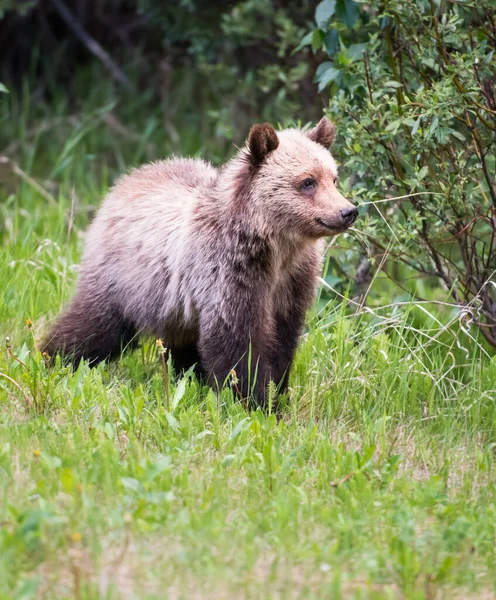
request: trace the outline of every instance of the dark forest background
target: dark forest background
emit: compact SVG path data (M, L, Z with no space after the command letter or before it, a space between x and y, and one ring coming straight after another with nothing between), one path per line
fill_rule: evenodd
M167 107L177 102L178 96L184 112L189 111L191 124L201 129L204 135L218 135L241 142L252 121L264 120L284 123L291 120L306 122L319 118L326 103L324 96L317 96L317 86L313 81L318 61L308 47L295 54L294 50L313 25L315 4L311 2L294 2L181 0L177 2L162 2L155 0L127 1L52 0L5 2L0 3L0 30L1 80L20 89L28 76L41 100L49 101L54 88L63 89L76 109L84 100L85 74L96 69L100 77L114 81L116 98L124 102L127 96L140 93L142 104L162 106L167 119ZM93 78L92 85L102 83ZM175 116L172 110L169 119Z

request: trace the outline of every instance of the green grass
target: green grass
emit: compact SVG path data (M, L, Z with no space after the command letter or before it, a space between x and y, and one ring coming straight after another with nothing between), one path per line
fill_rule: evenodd
M178 382L170 371L171 406L165 395L164 377L154 340L145 340L142 348L114 363L90 369L83 363L75 373L61 366L47 369L35 343L72 292L86 224L112 178L128 166L172 151L223 158L228 147L214 136L205 144L178 104L150 111L130 99L111 109L104 83L77 109L56 93L47 107L26 87L20 102L12 95L1 104L0 132L10 146L11 163L1 163L0 232L0 335L10 337L10 348L0 343L0 598L106 598L409 598L493 598L496 587L495 533L496 362L477 341L476 333L448 306L407 304L354 312L324 294L309 322L292 372L290 396L282 402L281 417L247 412L227 389L218 397L190 376ZM385 281L378 277L371 292L371 304L377 307L395 301ZM185 124L176 143L158 126L166 117ZM430 290L432 299L447 299L444 291Z

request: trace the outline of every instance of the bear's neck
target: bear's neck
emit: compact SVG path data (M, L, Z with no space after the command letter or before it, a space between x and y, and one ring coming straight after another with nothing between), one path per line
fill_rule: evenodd
M280 227L280 223L271 223L267 216L260 213L260 204L253 198L251 166L246 151L242 150L220 169L216 183L197 208L197 226L201 229L215 231L222 244L235 245L238 252L257 253L266 258L270 256L271 260L267 260L267 266L289 260L293 257L297 260L315 244L317 240L312 240L299 235L294 231L289 233L287 227Z

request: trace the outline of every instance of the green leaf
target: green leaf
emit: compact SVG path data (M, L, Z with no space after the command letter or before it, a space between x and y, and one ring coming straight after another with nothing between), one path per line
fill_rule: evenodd
M420 180L424 179L428 172L428 168L429 167L425 166L421 168L417 176L419 180Z
M314 53L318 51L322 46L325 37L324 32L319 29L318 29L313 32L312 39L312 49Z
M128 411L125 407L117 406L117 410L119 415L120 422L121 421L127 425L129 424L128 417Z
M325 46L327 54L331 57L336 53L340 46L339 34L337 29L331 28L327 33L325 37Z
M432 121L431 125L428 131L428 135L427 138L430 139L437 129L439 125L439 120L438 116L435 116Z
M162 456L155 462L151 466L148 470L146 474L146 480L150 481L165 471L170 470L171 468L171 460L169 456Z
M362 59L363 53L366 48L367 48L367 44L363 43L359 43L361 44L353 44L349 46L346 50L347 53L352 62L357 60Z
M135 412L138 417L141 413L143 409L144 405L145 396L142 385L140 385L142 384L138 385L134 393L135 411Z
M315 82L319 83L318 90L320 93L330 83L336 79L340 75L340 71L334 67L333 67L331 62L328 61L321 64L317 70L315 78Z
M325 29L329 21L334 14L336 6L336 0L324 0L318 4L315 13L315 19L317 26L321 29Z
M224 457L221 464L223 467L227 467L231 465L234 461L236 457L235 456L234 454L229 454Z
M62 462L60 458L56 456L52 456L44 452L41 452L41 458L44 464L50 469L55 469L61 466Z
M121 481L124 487L141 495L144 491L143 485L140 482L134 478L128 477L121 477Z
M328 274L325 279L326 283L331 287L335 287L339 284L343 282L343 279L337 276L330 274Z
M9 91L5 85L4 84L0 82L0 93L9 93Z
M315 81L317 82L324 72L328 69L334 65L331 61L325 61L319 65L316 71L315 77Z
M449 131L452 136L453 136L462 142L466 142L466 140L465 136L461 132L451 129Z
M108 439L114 439L115 437L115 430L113 424L109 422L106 422L104 426L104 432L106 435Z
M403 122L403 119L398 119L388 123L388 124L385 129L388 131L396 132Z
M250 420L250 417L245 417L236 425L231 434L230 439L231 441L237 438L238 436L245 427L246 426L246 422Z
M72 408L77 409L80 403L83 394L84 378L86 371L86 366L84 362L80 360L77 370L69 384L70 388L72 392Z
M30 600L39 597L38 591L40 587L41 583L41 577L33 577L21 582L20 587L15 595L18 600Z
M384 87L395 88L399 88L403 86L403 84L397 81L393 80L388 80L390 81L385 82Z
M215 436L215 433L207 429L206 429L201 432L195 435L194 437L195 441L198 440L202 439L209 436Z
M172 413L166 412L165 415L168 422L170 426L175 433L179 433L180 429L178 420L174 417Z
M353 0L338 0L336 8L336 13L340 20L346 24L348 28L352 28L356 21L358 17L359 11L358 4Z
M178 384L176 388L172 402L172 410L174 411L183 397L185 393L186 389L186 379L181 379Z
M295 49L293 50L292 54L294 54L300 50L304 47L312 44L312 40L314 35L314 31L312 31L305 35Z
M75 480L74 475L71 469L66 467L66 468L62 469L60 476L60 480L64 491L69 492L73 490L75 486Z
M419 117L414 124L411 131L412 136L415 135L420 125L421 121L421 117Z

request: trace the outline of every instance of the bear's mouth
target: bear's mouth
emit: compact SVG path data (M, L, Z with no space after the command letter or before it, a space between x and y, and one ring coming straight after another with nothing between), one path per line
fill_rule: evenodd
M334 224L328 222L320 218L317 218L316 221L317 223L327 229L331 233L336 234L341 233L347 230L348 226L344 224L337 226Z

